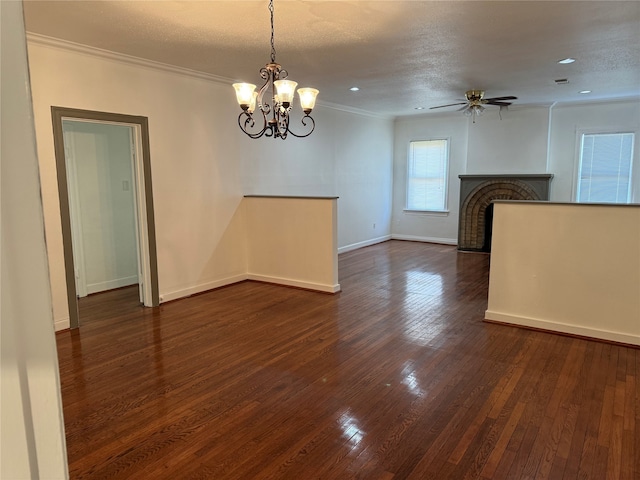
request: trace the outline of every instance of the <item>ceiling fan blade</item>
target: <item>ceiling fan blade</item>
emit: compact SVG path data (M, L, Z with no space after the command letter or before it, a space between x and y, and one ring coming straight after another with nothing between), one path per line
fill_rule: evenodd
M466 101L465 103L457 103L445 105L438 106L434 107L430 107L430 109L434 109L448 107L460 105L466 105Z
M514 96L505 96L503 97L496 97L484 99L486 101L491 101L498 100L496 101L509 100L515 100L518 98Z
M487 101L482 103L489 105L504 106L508 106L512 104L511 102L492 101Z

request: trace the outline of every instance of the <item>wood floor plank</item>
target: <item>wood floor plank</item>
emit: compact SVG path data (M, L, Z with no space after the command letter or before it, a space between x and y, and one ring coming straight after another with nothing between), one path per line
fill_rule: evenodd
M606 474L607 479L619 479L621 476L622 452L623 420L621 416L614 416L612 424L610 444L608 450L608 454Z
M518 402L516 406L513 410L504 429L500 433L500 435L480 473L483 478L494 478L495 473L513 433L518 423L526 405L522 402Z
M567 454L567 460L564 473L567 478L580 475L585 478L590 478L596 452L599 427L605 392L608 361L611 345L607 344L598 344L589 367L585 362L579 378L586 383L579 383L576 393L575 401L578 406L578 414L569 450ZM591 383L591 388L585 388Z
M311 479L420 480L505 479L638 478L640 474L640 356L636 348L482 322L487 305L489 255L458 253L455 247L412 242L390 241L339 255L341 293L330 295L254 282L244 282L149 309L139 306L136 286L94 295L80 300L81 328L56 334L71 479Z

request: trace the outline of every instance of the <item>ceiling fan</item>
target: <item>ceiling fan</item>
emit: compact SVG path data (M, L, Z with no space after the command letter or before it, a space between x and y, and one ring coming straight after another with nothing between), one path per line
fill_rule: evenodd
M481 90L470 90L465 93L466 102L443 105L434 107L430 107L430 109L434 109L454 106L463 105L458 111L463 111L465 116L471 116L473 119L473 123L475 123L475 117L483 114L485 109L484 105L493 105L506 108L512 103L505 100L515 100L518 98L514 96L508 96L488 98L484 98L485 91Z

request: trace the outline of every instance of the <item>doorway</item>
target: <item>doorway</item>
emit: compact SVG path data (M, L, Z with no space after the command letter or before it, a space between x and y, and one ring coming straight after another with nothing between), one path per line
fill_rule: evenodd
M137 216L135 170L135 138L134 127L128 125L81 120L63 119L63 126L71 224L77 297L83 298L88 295L131 285L141 285L140 250L137 233L138 223ZM143 293L140 287L140 302L144 303Z
M52 107L53 129L61 215L66 283L71 329L81 325L78 310L78 297L104 290L138 283L140 301L147 307L159 305L156 249L147 118L127 115ZM105 150L120 151L116 156L109 158Z

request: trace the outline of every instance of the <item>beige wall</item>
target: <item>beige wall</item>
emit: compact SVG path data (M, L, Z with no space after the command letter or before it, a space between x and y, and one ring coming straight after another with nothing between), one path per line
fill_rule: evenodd
M390 230L393 123L388 119L320 106L313 110L318 125L313 135L304 139L289 138L285 141L271 139L251 140L239 130L236 121L239 111L231 87L207 76L169 68L40 38L29 40L29 58L33 82L34 107L55 321L57 325L68 324L68 317L59 208L50 108L55 106L143 116L149 119L150 147L158 259L159 286L161 301L180 298L246 278L245 225L240 208L244 194L339 196L338 246L347 248L366 245L389 238Z
M632 206L496 202L494 212L489 297L485 319L640 345L640 206Z
M247 197L244 202L247 226L248 262L248 278L258 280L328 292L336 292L340 290L338 282L337 237L337 199Z
M242 235L242 229L232 222L242 199L237 142L229 140L239 137L235 122L220 123L217 118L235 115L233 98L228 99L223 87L206 80L43 45L29 43L29 57L33 86L34 110L52 288L55 323L68 318L59 207L50 108L54 106L145 116L149 118L150 142L158 260L159 287L161 296L172 294L182 296L216 286L219 282L243 273L246 267L242 242L228 236Z

